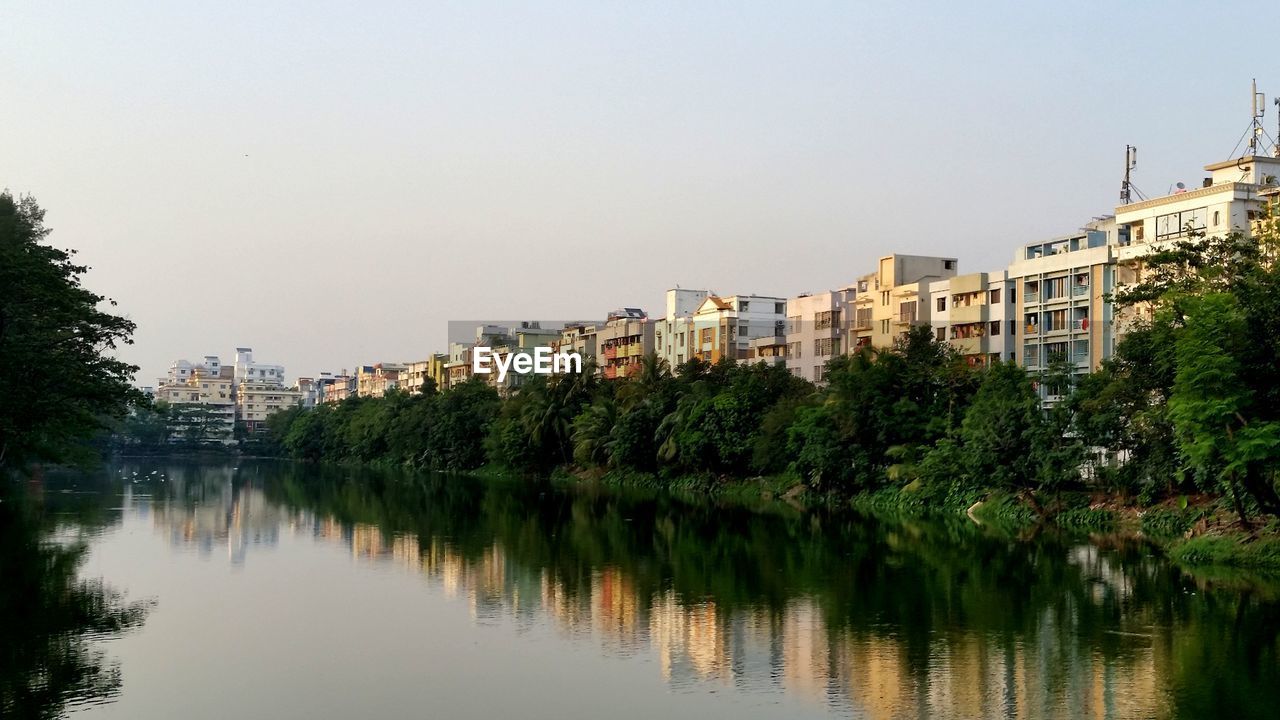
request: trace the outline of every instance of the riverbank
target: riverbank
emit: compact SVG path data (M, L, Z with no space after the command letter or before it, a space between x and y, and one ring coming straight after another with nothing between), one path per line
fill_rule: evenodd
M740 479L720 478L712 476L683 476L669 479L638 471L572 471L561 469L552 473L552 482L650 490L737 503L760 509L773 508L851 510L885 518L961 516L993 532L1015 539L1046 528L1092 537L1137 539L1149 544L1178 565L1190 569L1220 567L1280 573L1280 520L1255 518L1250 528L1243 527L1238 517L1217 498L1202 496L1172 500L1145 508L1110 497L1082 492L1066 492L1033 500L998 491L966 491L939 496L925 494L912 485L844 496L814 492L793 476L787 474ZM488 465L476 473L481 476L510 477L510 473Z

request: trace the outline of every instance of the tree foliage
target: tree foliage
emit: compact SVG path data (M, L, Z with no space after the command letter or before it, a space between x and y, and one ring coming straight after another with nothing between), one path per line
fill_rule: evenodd
M130 406L142 402L143 396L130 385L137 368L112 356L119 346L130 343L135 323L102 309L115 303L87 289L81 281L88 268L75 262L73 251L60 250L44 243L50 232L43 224L44 212L30 196L16 199L8 191L0 192L0 465L18 466L39 461L63 462L77 458L85 439L104 426L109 418L124 418Z

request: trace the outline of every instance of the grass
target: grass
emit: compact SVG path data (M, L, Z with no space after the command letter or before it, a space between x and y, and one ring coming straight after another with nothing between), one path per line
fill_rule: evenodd
M1218 565L1238 568L1280 570L1280 537L1273 536L1260 538L1244 535L1206 535L1172 543L1169 548L1169 556L1175 563L1188 566Z

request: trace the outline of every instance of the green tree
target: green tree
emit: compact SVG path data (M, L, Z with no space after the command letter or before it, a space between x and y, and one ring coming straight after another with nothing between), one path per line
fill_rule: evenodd
M73 252L54 248L44 243L50 231L43 224L44 213L30 196L15 200L8 191L0 192L0 466L42 461L63 462L78 457L83 441L113 418L123 418L131 406L143 401L143 396L130 385L137 368L111 356L121 345L130 343L135 323L99 308L115 303L83 287L82 278L89 268L73 262Z

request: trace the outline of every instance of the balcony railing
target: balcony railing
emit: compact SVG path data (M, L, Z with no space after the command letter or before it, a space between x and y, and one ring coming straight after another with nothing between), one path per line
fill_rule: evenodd
M1085 331L1089 329L1089 318L1080 318L1072 321L1072 329L1075 331Z
M1039 333L1038 325L1033 324L1026 324L1024 328L1024 335L1035 335Z
M1078 351L1073 353L1072 354L1072 362L1077 365L1087 365L1089 362L1089 353L1086 351L1082 352Z
M1074 285L1072 288L1072 295L1076 297L1085 296L1089 294L1090 287L1087 285Z

